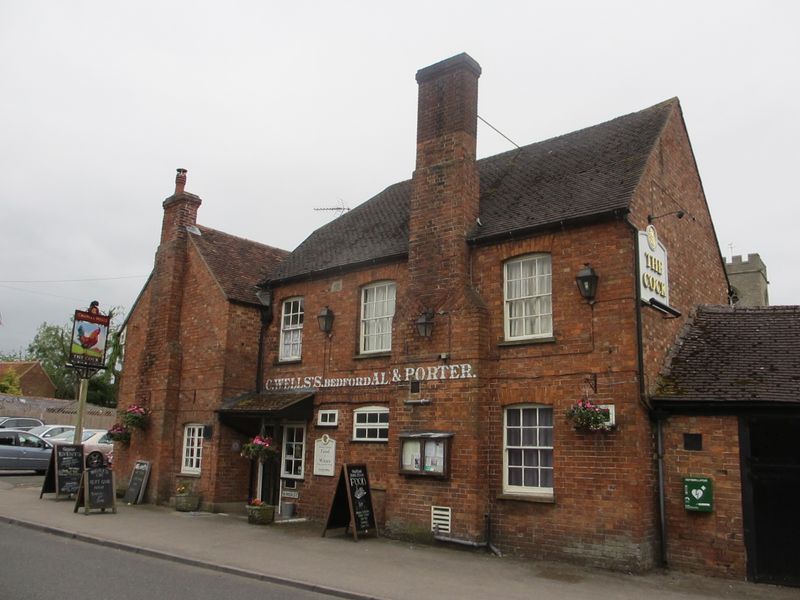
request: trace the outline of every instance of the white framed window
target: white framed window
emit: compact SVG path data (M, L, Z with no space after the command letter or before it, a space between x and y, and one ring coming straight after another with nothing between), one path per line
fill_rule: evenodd
M394 282L381 282L362 287L361 305L360 353L364 354L391 351L392 324L395 308L396 286Z
M193 423L185 425L183 438L181 472L185 474L199 474L201 469L203 442L203 435L204 425Z
M534 254L513 259L506 262L504 266L504 310L505 340L517 340L552 336L552 275L551 258L549 254Z
M503 484L503 493L518 494L553 495L553 409L549 406L527 405L507 406L504 411Z
M284 425L283 436L281 470L281 477L295 479L302 479L304 474L305 434L305 424L288 424Z
M333 427L338 426L338 410L334 409L329 409L325 410L319 410L318 414L318 418L317 425L324 427Z
M304 303L302 297L288 299L283 302L281 323L280 340L279 360L297 360L301 358L302 350L302 334L304 319Z
M369 406L356 409L354 412L353 425L353 441L388 441L389 413L389 408L378 406Z

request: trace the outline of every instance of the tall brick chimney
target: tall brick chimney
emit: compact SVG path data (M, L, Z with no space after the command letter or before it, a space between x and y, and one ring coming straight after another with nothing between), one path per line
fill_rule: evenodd
M187 169L178 168L175 183L175 192L163 202L164 213L162 222L161 243L185 236L186 226L196 225L197 212L202 200L197 196L185 191Z
M409 263L412 294L431 309L439 309L443 298L462 293L469 283L467 234L474 226L479 213L479 182L476 164L477 103L478 81L481 71L479 64L467 54L463 53L418 71L416 77L419 86L416 167L412 180L409 231Z

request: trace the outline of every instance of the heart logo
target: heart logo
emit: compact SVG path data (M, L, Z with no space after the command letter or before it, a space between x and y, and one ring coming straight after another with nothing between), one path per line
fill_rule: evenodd
M693 489L691 492L692 496L697 500L699 500L703 495L703 491L700 489Z

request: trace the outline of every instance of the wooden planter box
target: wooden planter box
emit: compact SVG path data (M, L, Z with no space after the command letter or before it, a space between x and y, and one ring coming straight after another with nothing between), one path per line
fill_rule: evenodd
M198 510L200 503L200 496L195 494L174 495L175 503L175 510L183 512L190 512Z

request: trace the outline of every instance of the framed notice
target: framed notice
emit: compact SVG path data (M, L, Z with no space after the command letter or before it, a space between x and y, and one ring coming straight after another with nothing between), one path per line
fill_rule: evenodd
M324 476L335 476L336 440L325 434L320 438L315 440L314 449L314 459L313 474Z

